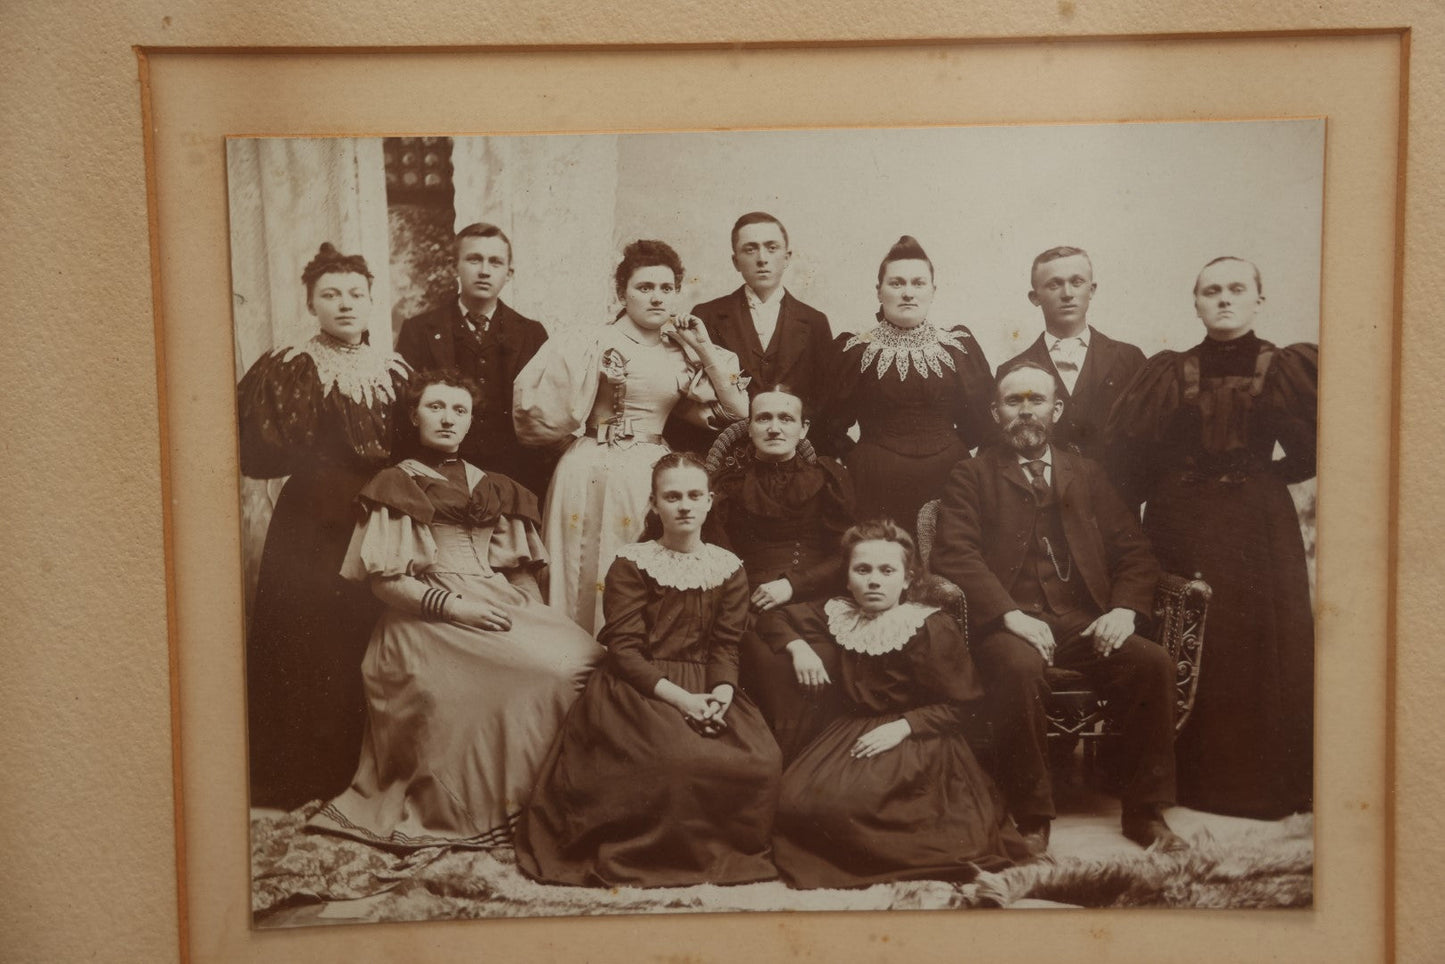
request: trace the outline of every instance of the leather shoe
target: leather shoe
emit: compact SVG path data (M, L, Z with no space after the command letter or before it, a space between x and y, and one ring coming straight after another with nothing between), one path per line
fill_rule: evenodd
M1189 849L1188 843L1171 830L1158 807L1149 807L1124 812L1121 823L1123 835L1132 841L1147 849L1152 849L1161 853L1176 853Z
M1037 818L1017 823L1020 835L1024 842L1027 852L1031 858L1040 858L1047 854L1050 838L1051 821L1047 818Z

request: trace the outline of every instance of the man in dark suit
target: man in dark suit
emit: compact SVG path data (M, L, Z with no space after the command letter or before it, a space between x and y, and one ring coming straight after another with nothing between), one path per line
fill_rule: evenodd
M731 294L695 306L691 313L703 321L713 342L734 352L749 379L749 395L771 390L780 383L787 384L803 399L806 416L815 425L822 425L821 410L826 402L826 364L832 356L832 335L827 316L789 294L783 283L791 255L788 233L778 218L764 212L750 212L738 218L731 231L732 261L745 283ZM674 447L703 448L711 441L697 434L687 438L668 433ZM814 437L814 445L827 454L837 454L831 440Z
M1046 757L1045 666L1051 664L1081 672L1106 699L1122 731L1123 833L1141 845L1173 850L1185 846L1166 824L1162 811L1174 802L1174 667L1165 648L1134 634L1137 619L1149 613L1160 570L1135 515L1124 505L1098 465L1049 442L1064 405L1057 396L1054 373L1025 360L999 378L993 410L1005 443L958 463L949 478L941 503L931 569L961 586L969 605L973 657L985 680L986 706L998 737L1000 778L1011 812L1034 853L1044 852L1055 812Z
M1046 330L1023 352L1001 365L998 372L1009 370L1018 361L1029 360L1055 375L1059 397L1064 403L1063 413L1053 433L1053 445L1102 463L1117 487L1128 475L1126 466L1111 464L1114 454L1105 452L1104 426L1111 407L1146 360L1139 347L1111 339L1088 324L1087 315L1091 299L1097 289L1090 258L1084 250L1060 245L1036 256L1031 269L1030 302L1041 309Z
M545 493L551 465L544 452L522 447L516 437L511 413L513 380L548 337L541 323L522 316L501 301L500 294L513 275L511 241L499 227L478 222L461 229L455 240L458 298L404 322L395 349L416 370L454 369L482 384L482 404L460 449L462 457L481 467L509 475L541 497Z

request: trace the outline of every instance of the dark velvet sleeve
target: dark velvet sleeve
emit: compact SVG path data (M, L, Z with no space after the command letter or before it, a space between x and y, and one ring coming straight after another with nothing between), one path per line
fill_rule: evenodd
M282 360L286 350L270 352L258 359L242 378L237 388L240 460L241 474L254 478L271 478L289 475L295 470L298 456L315 449L322 404L319 381L313 360L306 353L299 353L289 361Z
M793 587L795 598L816 597L841 586L844 560L837 550L842 536L855 522L855 505L851 480L846 468L831 458L819 457L817 466L827 477L818 496L823 502L821 525L831 550L828 557L811 566L799 569L785 576Z
M1288 484L1302 482L1316 475L1318 399L1318 347L1311 344L1301 343L1277 350L1266 377L1263 393L1274 419L1274 427L1286 456L1274 463L1274 468Z
M953 399L954 411L952 416L956 431L962 441L971 449L984 445L992 439L995 431L990 408L994 383L991 369L982 348L966 326L955 326L951 331L964 333L967 337L962 339L966 352L949 351L958 367L954 377L959 390Z
M982 698L984 692L979 676L967 648L966 640L953 618L940 611L930 616L904 650L913 671L917 692L931 701L904 712L903 718L907 720L914 735L927 735L957 732L964 718L962 704Z
M744 569L740 566L715 591L718 595L709 644L709 656L706 674L706 684L709 691L721 684L738 685L739 644L748 623L750 596L749 586Z
M826 617L823 611L823 601L813 601L782 606L762 614L755 627L755 631L761 640L775 653L783 653L788 643L796 639L801 639L807 642L830 640Z
M843 458L854 444L847 431L856 423L858 415L858 383L862 373L859 368L863 346L858 346L845 352L844 347L852 336L849 332L835 337L829 347L823 369L826 374L821 429L813 440L820 453L837 458Z
M1161 459L1173 441L1168 428L1182 405L1183 383L1180 371L1181 353L1165 350L1153 356L1138 370L1112 406L1104 427L1106 462L1115 470L1114 481L1126 503L1136 505L1148 500L1161 469Z
M608 651L613 671L645 696L653 696L657 683L666 676L652 663L648 649L648 627L646 609L653 590L647 578L632 560L620 557L611 564L606 577L603 603L605 623L597 639Z

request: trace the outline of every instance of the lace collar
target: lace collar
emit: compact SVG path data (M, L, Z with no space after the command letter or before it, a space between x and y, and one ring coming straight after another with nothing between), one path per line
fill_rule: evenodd
M741 567L741 560L731 552L713 544L703 543L696 552L682 553L669 549L657 541L625 544L618 552L618 556L630 560L662 586L681 590L694 589L710 590L720 585Z
M881 380L891 368L896 369L900 381L906 378L911 368L918 371L921 377L926 378L933 374L943 378L943 366L956 372L956 364L946 348L952 347L967 355L966 341L973 339L966 331L941 331L927 321L910 329L900 328L884 320L867 332L853 335L844 346L845 352L858 345L864 346L858 369L865 372L876 361L876 376Z
M862 612L853 600L843 597L834 597L823 604L829 631L841 647L853 652L868 655L880 655L900 650L912 639L930 615L939 611L937 607L910 602L904 602L875 616Z
M393 352L374 346L368 341L350 345L322 332L301 345L291 348L285 355L286 362L300 354L308 354L315 364L324 395L336 390L358 403L372 406L378 403L389 403L395 400L394 376L407 376L408 370L404 361Z

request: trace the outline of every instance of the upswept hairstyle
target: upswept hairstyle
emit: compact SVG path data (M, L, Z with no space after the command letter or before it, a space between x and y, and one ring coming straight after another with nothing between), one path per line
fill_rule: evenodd
M754 224L771 223L778 227L784 239L785 246L790 247L790 239L786 228L778 218L766 212L754 211L742 215L736 220L731 230L730 240L732 250L736 249L739 234L742 228Z
M1198 295L1199 289L1199 278L1206 269L1216 264L1227 261L1235 261L1249 265L1252 270L1258 294L1263 296L1262 282L1260 270L1252 261L1238 256L1219 256L1204 264L1197 276L1193 288L1193 294Z
M459 256L462 241L467 238L487 238L496 237L501 239L506 245L509 265L513 257L512 243L506 233L498 226L484 222L476 222L463 227L456 235L453 245L453 257Z
M363 256L359 255L344 255L329 242L323 242L315 255L305 266L301 275L301 280L306 290L307 305L311 304L317 282L324 275L330 273L347 273L358 274L366 278L369 290L374 279Z
M615 272L615 280L616 292L619 299L624 299L628 281L637 270L648 267L660 266L669 268L674 275L675 283L680 285L684 274L684 269L679 255L670 245L659 240L639 239L627 245Z
M935 270L932 262L919 242L911 236L905 235L899 238L888 251L880 264L878 271L878 283L881 284L889 264L901 260L921 260L928 264L931 278L935 277Z

